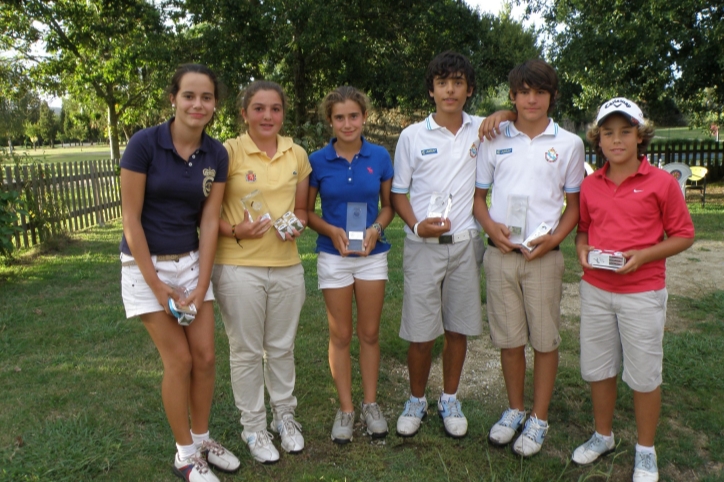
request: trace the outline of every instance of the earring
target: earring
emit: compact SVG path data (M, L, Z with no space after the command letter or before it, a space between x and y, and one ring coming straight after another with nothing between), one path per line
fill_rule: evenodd
M175 109L176 108L175 104L172 104L172 108Z
M216 112L216 107L214 107L214 112Z

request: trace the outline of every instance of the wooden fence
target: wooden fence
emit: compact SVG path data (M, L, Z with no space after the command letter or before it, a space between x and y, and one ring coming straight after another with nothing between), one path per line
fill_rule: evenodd
M713 141L671 141L664 143L657 143L648 147L648 159L655 165L679 162L692 166L702 166L708 168L707 181L714 182L724 178L724 144ZM604 163L602 159L598 159L593 149L587 143L586 148L586 161L593 166L601 167Z
M16 191L22 193L27 205L28 214L20 216L21 233L15 235L14 242L17 247L28 247L43 242L45 237L64 230L75 231L95 225L102 225L108 220L120 217L121 209L118 160L97 160L67 163L37 164L4 166L0 174L1 179L0 188L6 191Z

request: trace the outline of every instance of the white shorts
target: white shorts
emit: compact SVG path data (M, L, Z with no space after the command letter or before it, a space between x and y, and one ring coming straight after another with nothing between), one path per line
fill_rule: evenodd
M138 266L134 264L129 266L122 266L121 270L122 276L122 296L127 318L160 311L164 311L164 307L159 304L153 292L144 279ZM199 251L195 251L177 261L164 261L158 262L156 256L152 254L151 258L160 280L167 284L185 287L190 291L196 288L198 282L199 268ZM211 282L204 298L206 302L214 299ZM135 260L132 256L121 253L120 257L122 264Z
M318 275L318 289L334 289L346 287L354 284L355 279L370 281L381 280L388 280L388 271L387 252L372 255L365 257L361 256L355 257L345 257L323 252L319 252L318 257L317 269Z
M666 317L667 289L636 293L622 294L605 291L584 281L580 282L581 310L580 343L580 363L582 378L590 383L618 376L623 358L623 380L633 390L644 393L654 390L662 383L663 341Z

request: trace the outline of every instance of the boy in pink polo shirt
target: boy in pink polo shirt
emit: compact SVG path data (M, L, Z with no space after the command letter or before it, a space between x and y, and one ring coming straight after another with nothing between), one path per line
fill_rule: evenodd
M580 359L582 377L590 384L596 430L591 439L576 449L571 459L579 465L589 464L615 449L612 426L617 390L617 377L623 357L623 379L634 392L634 405L638 436L633 476L635 482L658 481L658 473L654 441L660 411L663 351L662 345L666 311L665 258L686 250L694 243L694 227L678 183L669 173L651 166L644 155L655 131L635 103L623 98L614 98L603 104L586 135L598 154L607 160L606 164L583 181L580 198L580 218L576 239L578 257L584 271L580 287L581 302Z

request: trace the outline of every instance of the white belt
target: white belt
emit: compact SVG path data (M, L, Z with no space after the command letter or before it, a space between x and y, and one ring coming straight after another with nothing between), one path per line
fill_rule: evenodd
M432 237L424 238L417 236L413 233L408 233L406 237L412 241L430 244L454 244L467 241L476 236L480 236L478 230L465 230L467 231L462 231L452 234L448 234L437 237Z

